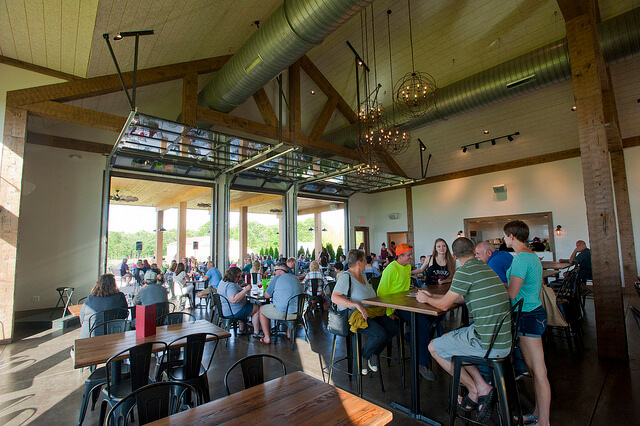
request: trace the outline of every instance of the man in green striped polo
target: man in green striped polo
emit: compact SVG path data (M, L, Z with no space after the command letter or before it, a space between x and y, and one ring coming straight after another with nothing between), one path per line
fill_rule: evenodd
M452 245L453 256L463 265L455 271L449 292L441 296L435 295L421 289L417 295L417 300L443 310L447 310L457 304L466 303L475 321L469 326L458 329L432 341L429 346L432 357L451 375L453 371L452 356L461 355L483 357L488 348L493 334L502 317L511 307L505 286L493 270L483 262L475 258L474 245L468 238L462 237L455 240ZM478 409L478 421L482 422L489 418L495 398L495 389L486 382L475 366L465 366L461 372L461 381L469 391L467 397L458 399L460 408L466 411ZM501 357L509 354L511 347L511 320L506 320L500 330L490 355L492 357Z

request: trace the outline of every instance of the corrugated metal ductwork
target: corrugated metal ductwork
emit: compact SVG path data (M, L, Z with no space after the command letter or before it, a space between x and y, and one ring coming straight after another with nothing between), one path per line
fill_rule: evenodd
M426 116L408 121L401 126L409 130L422 127L431 122L511 98L571 78L571 70L569 60L567 40L563 39L481 72L442 88L438 89L437 108L432 109ZM600 43L605 60L609 65L640 53L640 7L598 25ZM323 136L323 140L341 145L354 145L357 134L357 126L351 126Z
M212 80L199 94L198 100L200 104L222 112L229 112L243 103L257 91L298 59L314 46L321 43L328 35L374 0L285 0L281 6L264 22L262 26L234 55L216 74Z

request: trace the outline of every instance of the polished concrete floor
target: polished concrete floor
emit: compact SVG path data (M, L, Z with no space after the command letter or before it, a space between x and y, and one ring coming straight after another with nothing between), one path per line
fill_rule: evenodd
M49 425L70 425L77 422L86 371L74 370L68 353L79 332L78 328L67 330L30 330L18 331L15 343L0 347L0 425L36 424ZM627 319L630 361L622 364L602 361L597 359L593 307L593 301L587 301L587 317L585 323L585 350L574 362L569 360L567 346L563 339L553 339L547 347L548 367L554 393L551 410L551 423L561 425L607 425L616 422L622 425L639 424L640 412L640 333L630 313ZM229 339L229 345L219 344L209 375L212 400L226 395L223 383L224 373L234 361L248 354L259 353L272 353L284 359L288 372L300 370L321 379L320 359L325 363L330 358L331 336L325 331L322 318L310 318L311 344L305 342L302 328L297 331L296 349L292 351L285 336L279 342L268 346L245 336ZM406 390L401 387L399 365L394 361L389 369L383 362L384 394L381 390L377 376L364 377L364 398L391 410L394 416L393 424L413 424L413 420L390 407L392 400L408 405L410 401L409 382ZM421 407L426 414L443 423L448 423L447 405L449 377L436 366L436 382L421 381ZM525 378L520 383L520 396L525 413L531 410L533 394L531 380ZM336 372L332 380L337 386L355 393L355 380L352 384L344 373ZM97 425L99 408L92 412L88 411L84 425ZM459 318L447 318L447 326L457 326ZM339 342L337 353L344 354L344 344ZM635 295L630 300L636 306L640 305ZM259 423L269 423L267 418ZM196 309L196 315L204 315Z

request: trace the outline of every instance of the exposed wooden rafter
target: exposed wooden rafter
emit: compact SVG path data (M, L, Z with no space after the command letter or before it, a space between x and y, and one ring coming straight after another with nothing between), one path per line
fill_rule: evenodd
M181 121L190 126L196 126L196 114L198 91L198 76L196 72L191 72L183 78L182 108L182 116Z
M273 127L277 127L279 122L269 99L264 88L260 88L253 96L259 111L265 123L266 124Z
M106 113L100 112L52 101L41 102L25 105L26 110L30 113L40 117L59 121L91 127L116 132L120 132L124 126L126 118Z
M116 73L111 75L80 80L66 83L62 83L7 92L7 105L16 106L52 100L67 101L92 97L116 92L122 90L122 86ZM213 72L222 67L231 56L227 55L218 57L139 70L137 74L137 87L140 87L183 78L190 73L200 74ZM123 79L129 88L132 84L132 72L123 73Z
M15 59L0 55L0 63L12 66L45 75L69 81L84 80L84 78L52 69L29 63Z
M26 140L28 143L64 149L69 149L78 151L108 155L112 149L112 145L105 144L81 140L32 132L28 132Z
M324 131L333 113L336 108L338 101L337 97L333 96L328 99L319 115L309 136L314 139L319 139Z
M289 117L289 130L293 132L295 128L295 135L301 134L301 107L300 84L300 62L298 61L289 67L288 71Z

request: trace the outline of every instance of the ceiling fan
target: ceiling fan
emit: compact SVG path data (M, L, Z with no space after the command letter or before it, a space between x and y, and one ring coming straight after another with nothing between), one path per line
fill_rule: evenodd
M120 202L134 202L138 201L138 197L133 196L129 195L124 196L120 196L119 191L117 189L115 195L111 195L109 198L113 201Z

